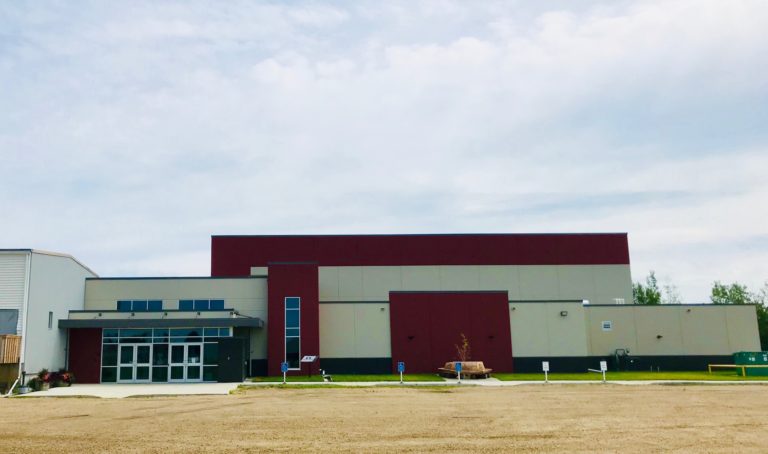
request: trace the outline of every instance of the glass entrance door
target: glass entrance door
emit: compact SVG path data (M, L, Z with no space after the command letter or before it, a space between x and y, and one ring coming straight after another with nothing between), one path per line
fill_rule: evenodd
M119 348L119 363L118 382L129 383L135 383L150 382L151 352L151 346L146 344L121 344Z
M170 381L175 382L191 382L202 381L202 352L203 344L171 344L170 372Z

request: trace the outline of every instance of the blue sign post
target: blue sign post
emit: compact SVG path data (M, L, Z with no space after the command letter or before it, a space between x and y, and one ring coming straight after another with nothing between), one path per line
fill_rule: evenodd
M456 362L455 365L455 367L457 374L458 381L461 382L461 378L462 364L461 362Z
M282 362L281 365L281 371L283 374L283 384L286 384L286 375L289 367L287 362Z
M398 362L397 365L397 369L400 375L400 382L402 385L403 381L403 374L405 370L405 363L403 362Z

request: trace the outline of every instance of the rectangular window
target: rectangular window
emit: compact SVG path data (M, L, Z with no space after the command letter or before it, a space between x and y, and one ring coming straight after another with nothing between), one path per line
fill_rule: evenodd
M200 311L209 310L210 306L210 301L208 300L194 300L194 310L196 311Z
M117 303L117 310L121 312L134 312L157 311L162 311L162 300L119 300Z
M52 330L53 324L53 312L50 312L49 310L48 317L48 329L51 330Z
M193 309L194 301L192 300L180 300L179 303L179 310L186 311L192 311Z
M210 300L210 310L223 310L224 308L224 300Z
M285 297L285 359L290 369L300 369L300 297Z

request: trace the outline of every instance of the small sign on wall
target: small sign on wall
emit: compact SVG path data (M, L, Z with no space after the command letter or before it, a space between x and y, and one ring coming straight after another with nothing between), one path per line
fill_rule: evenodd
M603 321L601 322L602 330L605 331L612 331L612 321Z

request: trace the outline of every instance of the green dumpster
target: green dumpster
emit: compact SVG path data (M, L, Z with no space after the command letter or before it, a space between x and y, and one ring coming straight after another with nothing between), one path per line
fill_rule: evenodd
M734 364L739 365L757 365L768 366L768 352L736 352L734 355ZM759 368L746 368L746 376L768 376L768 367L763 367Z

